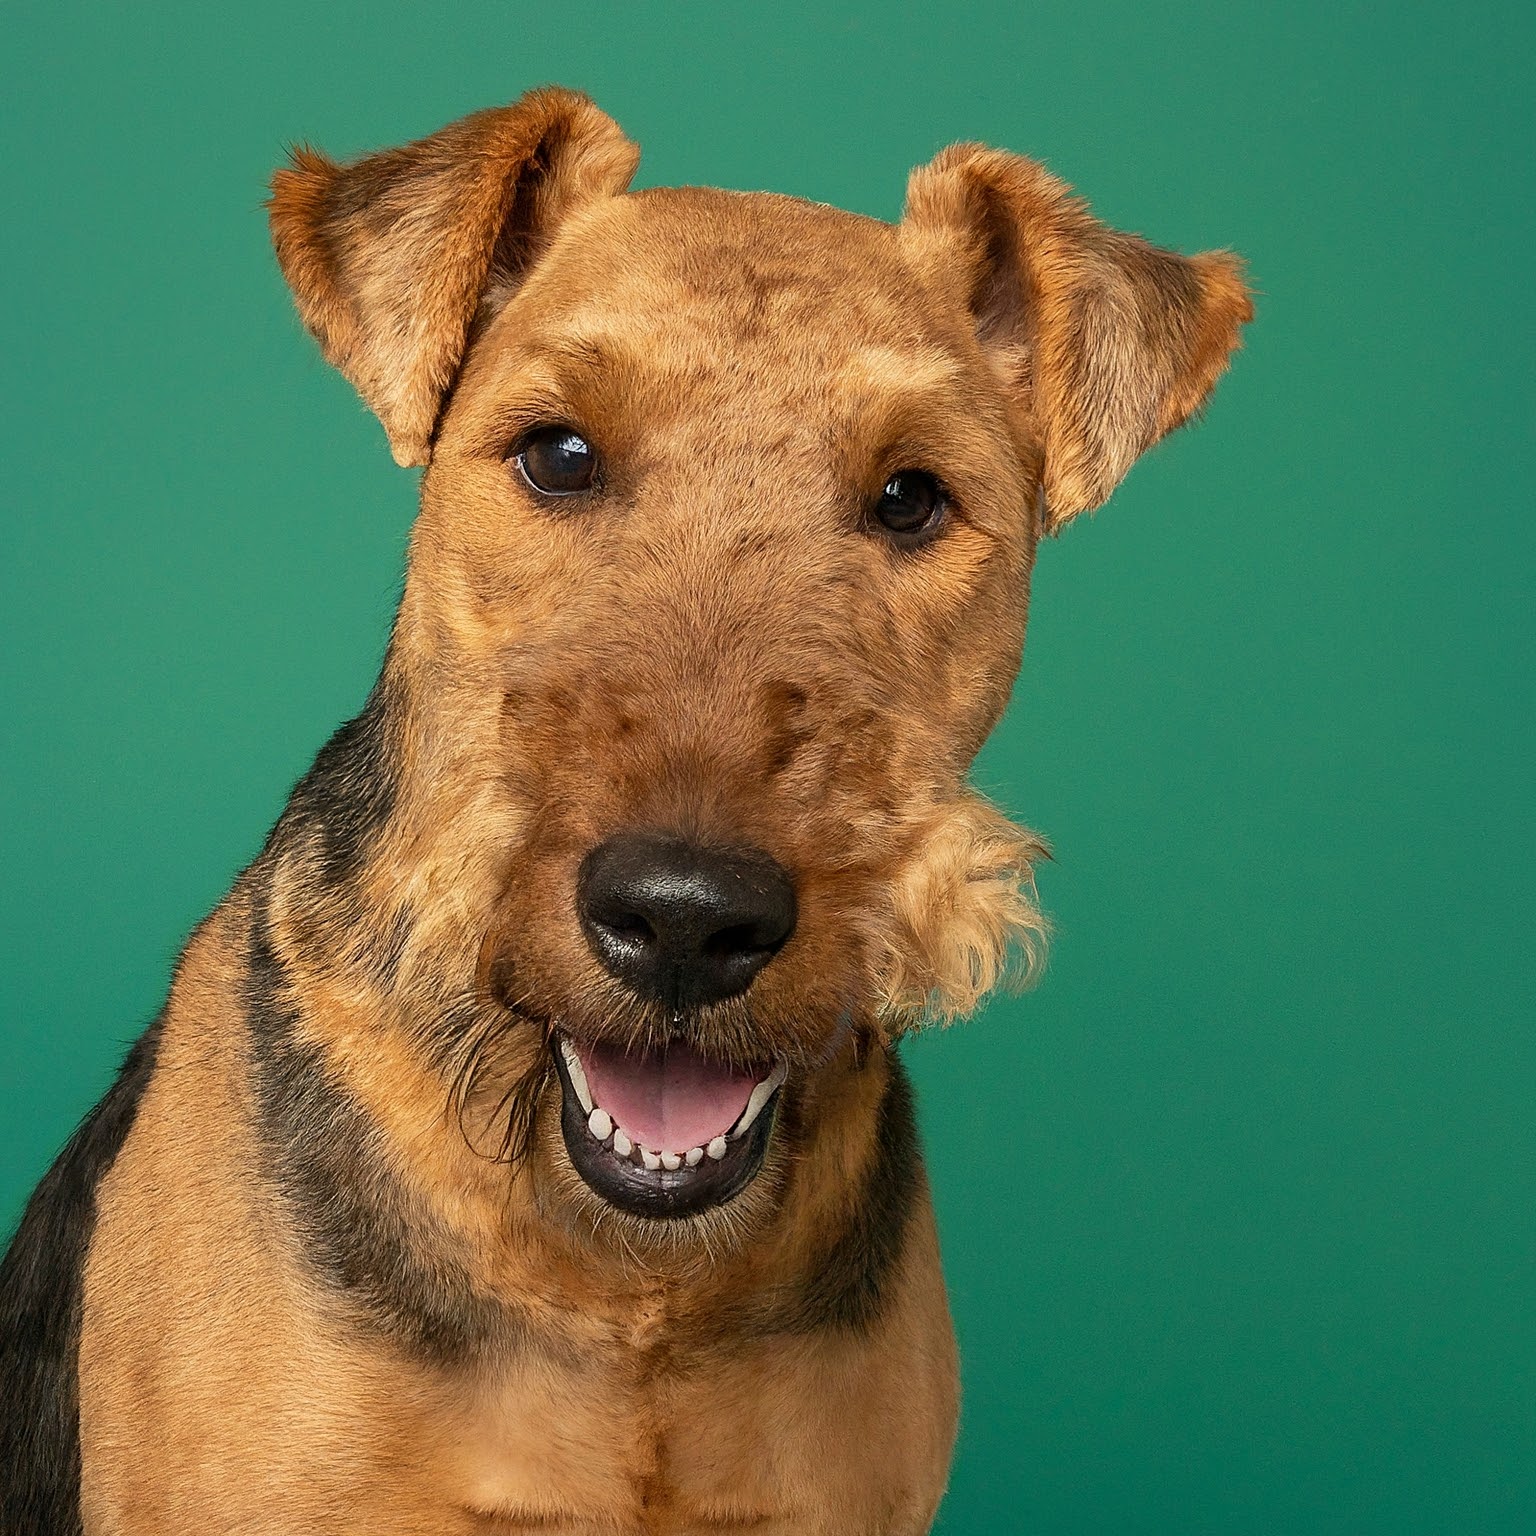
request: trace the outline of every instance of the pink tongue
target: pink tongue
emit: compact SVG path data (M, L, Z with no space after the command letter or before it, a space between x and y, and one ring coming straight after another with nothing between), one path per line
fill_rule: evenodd
M652 1151L684 1153L726 1133L744 1111L758 1077L713 1061L684 1044L674 1044L659 1053L630 1054L610 1044L580 1045L579 1054L594 1104L606 1110L632 1141Z

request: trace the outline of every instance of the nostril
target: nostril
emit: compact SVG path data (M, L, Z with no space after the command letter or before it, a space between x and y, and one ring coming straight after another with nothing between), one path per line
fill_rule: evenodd
M739 924L710 935L706 940L704 946L707 951L720 956L751 955L759 952L770 954L781 947L782 941L766 942L760 937L757 925Z
M651 924L638 913L621 913L594 915L592 921L607 929L620 938L634 943L655 943L657 934Z

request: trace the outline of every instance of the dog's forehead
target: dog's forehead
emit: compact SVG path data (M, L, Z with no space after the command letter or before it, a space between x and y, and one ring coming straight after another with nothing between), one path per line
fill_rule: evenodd
M605 201L569 221L542 263L529 292L546 325L595 342L619 343L641 353L654 339L741 356L745 350L761 354L792 340L796 356L819 351L826 364L866 354L878 365L881 357L905 352L914 363L946 351L947 318L902 257L894 228L877 220L783 195L700 188L653 189Z
M878 220L776 194L669 187L601 200L565 219L529 277L496 317L469 358L460 392L461 421L484 418L489 434L507 402L540 397L556 415L562 399L580 414L629 417L659 452L658 426L669 422L667 450L685 457L708 429L746 439L769 420L782 432L890 423L896 416L936 420L967 404L973 417L988 415L984 370L971 328L905 261L896 229Z

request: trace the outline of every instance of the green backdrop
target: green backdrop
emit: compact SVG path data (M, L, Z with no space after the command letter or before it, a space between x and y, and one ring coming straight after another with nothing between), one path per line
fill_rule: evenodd
M400 140L550 79L586 88L645 146L642 180L775 188L892 218L909 168L951 139L975 137L1041 156L1112 221L1189 250L1226 243L1250 257L1260 317L1207 419L1139 466L1108 508L1041 552L1025 675L979 778L1057 848L1041 886L1059 931L1043 986L912 1048L966 1371L964 1424L944 1533L1492 1533L1536 1530L1536 1011L1530 950L1533 863L1532 24L1529 6L1303 3L712 6L5 3L0 15L4 687L0 1222L5 1224L162 996L179 943L251 854L317 745L366 695L395 598L416 478L392 467L381 432L301 333L267 249L261 205L267 172L298 137L344 155Z

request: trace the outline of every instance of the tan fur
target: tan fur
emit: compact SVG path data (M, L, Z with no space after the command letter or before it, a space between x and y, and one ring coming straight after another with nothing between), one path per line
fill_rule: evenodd
M1105 501L1137 457L1200 408L1229 361L1240 325L1253 318L1238 259L1225 251L1183 258L1101 225L1067 187L1032 161L979 145L954 145L911 176L903 232L914 259L950 295L975 312L984 345L1004 382L1023 401L1042 433L1051 530Z
M383 679L390 799L356 865L337 873L325 828L292 818L187 950L168 1007L157 1071L98 1202L81 1341L81 1425L88 1536L237 1532L888 1533L927 1531L946 1480L958 1404L954 1352L927 1189L918 1167L880 1301L856 1322L811 1321L832 1238L864 1220L899 1033L966 1013L1009 971L1038 965L1044 933L1030 873L1044 846L969 789L970 762L1003 711L1021 653L1043 485L1052 529L1104 499L1138 453L1196 409L1225 365L1249 305L1230 257L1182 258L1103 228L1042 169L1013 155L960 145L914 175L900 227L772 195L688 189L625 193L637 152L584 97L551 89L346 168L303 150L273 179L273 239L305 322L382 420L400 463L427 463L404 596ZM697 1026L721 1055L790 1062L783 1119L758 1178L729 1205L671 1225L620 1214L581 1183L563 1150L547 1036L556 1026L638 1043L667 1026L597 966L572 915L575 872L587 849L635 825L765 849L795 876L800 924L746 995L706 1009ZM485 1323L470 1345L431 1358L318 1271L298 1209L272 1176L256 1072L249 935L265 933L292 1039L362 1124L356 1175L385 1189L410 1250ZM600 446L607 479L588 503L551 509L506 461L522 432L567 421ZM892 473L929 468L953 495L951 521L926 549L896 550L866 512Z
M946 810L922 835L922 857L908 861L891 885L895 926L882 931L889 967L879 982L884 1014L897 1025L930 1020L949 1021L970 1014L985 996L1006 980L1027 985L1043 963L1047 925L1036 904L1032 867L1046 852L1037 837L1016 827L982 799L972 795Z
M309 149L296 151L293 166L274 176L271 219L276 252L298 300L301 314L331 362L345 374L386 427L397 463L425 464L440 401L458 368L476 309L497 284L496 258L523 263L538 254L535 232L590 199L622 193L633 174L640 153L604 114L567 92L533 92L514 107L483 111L418 144L378 156L346 171ZM527 169L547 161L555 170L534 180L524 180Z

